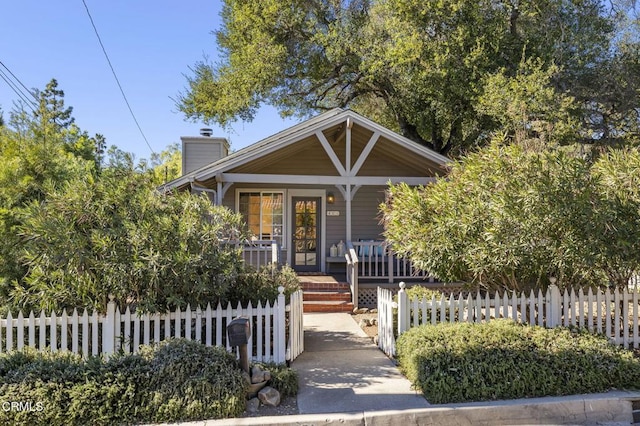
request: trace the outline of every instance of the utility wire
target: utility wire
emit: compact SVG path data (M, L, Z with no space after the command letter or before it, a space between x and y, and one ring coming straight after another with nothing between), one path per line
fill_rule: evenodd
M13 90L23 103L28 103L27 99L24 96L15 85L15 83L8 77L4 71L0 69L0 78L5 81L9 87L9 88ZM31 106L30 103L29 106Z
M90 21L103 52L121 93L124 100L135 123L146 144L152 153L155 154L155 152L149 143L131 107L110 60L102 41L89 9L85 0L82 0L83 3Z
M33 106L37 106L38 99L33 92L25 86L19 78L1 61L0 60L0 65L6 69L10 74L13 78L13 79L17 81L36 102L33 102Z
M26 89L28 94L33 98L37 100L37 98L29 91L15 74L4 64L0 60L0 64L12 75L13 79L1 68L0 69L0 77L9 86L25 105L26 105L35 113L34 107L37 107L37 104L29 98L15 82L16 79L20 85Z

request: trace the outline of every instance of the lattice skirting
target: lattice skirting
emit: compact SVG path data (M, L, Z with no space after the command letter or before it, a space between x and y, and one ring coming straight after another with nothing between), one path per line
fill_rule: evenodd
M377 306L377 288L359 288L358 295L358 307L374 308L378 307Z
M358 307L377 308L377 287L368 287L360 286L358 294ZM452 293L457 295L462 290L462 286L457 286L429 283L429 284L423 286L425 287L442 292L447 298ZM393 286L383 285L382 287L390 289L395 296L399 290L399 284L393 284ZM463 297L467 296L466 291Z

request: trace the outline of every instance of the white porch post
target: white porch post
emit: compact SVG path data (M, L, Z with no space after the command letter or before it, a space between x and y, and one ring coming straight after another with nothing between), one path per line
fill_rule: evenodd
M223 196L223 182L220 180L218 180L217 183L217 189L216 196L217 194L216 201L216 205L220 206L221 204L222 206Z
M346 173L348 180L346 187L346 237L347 241L352 242L352 199L351 176L351 141L353 121L350 117L347 119L345 140L346 138L345 167Z
M352 206L351 183L346 186L346 238L348 242L352 241L352 229L351 227L352 223L352 214L351 210Z

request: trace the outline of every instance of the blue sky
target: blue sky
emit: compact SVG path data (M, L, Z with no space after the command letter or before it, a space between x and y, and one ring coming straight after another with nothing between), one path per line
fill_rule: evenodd
M212 31L220 27L221 2L214 0L151 1L145 0L86 0L108 54L131 106L153 150L159 152L172 143L180 141L180 136L197 134L203 123L187 122L177 110L172 99L185 88L189 67L206 56L214 60L218 52ZM100 133L106 137L108 145L116 145L123 150L134 153L137 159L150 157L151 152L133 121L98 42L81 0L44 1L40 0L5 1L0 16L0 60L29 88L43 89L51 78L56 78L65 95L65 103L74 108L73 114L79 127L91 134ZM229 133L213 126L215 135L229 137L232 147L236 150L290 126L294 121L281 119L272 108L262 108L253 123L237 123ZM6 118L18 97L4 81L0 79L0 105Z

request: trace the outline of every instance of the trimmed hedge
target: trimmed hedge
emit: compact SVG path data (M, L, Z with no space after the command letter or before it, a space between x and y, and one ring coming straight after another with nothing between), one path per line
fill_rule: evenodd
M196 342L180 339L167 341L151 347L143 347L138 355L116 355L105 361L100 358L83 359L71 353L39 353L29 349L0 356L0 393L4 404L15 401L24 404L17 409L0 408L0 424L31 425L99 425L167 422L237 417L244 411L247 384L234 357L222 348L208 347Z
M448 323L416 327L401 335L397 342L397 357L402 370L416 388L422 391L428 401L435 404L604 392L614 388L621 389L637 389L640 385L640 360L634 358L632 352L610 344L606 337L575 329L563 328L546 329L541 327L522 325L509 320L497 320L482 324Z

